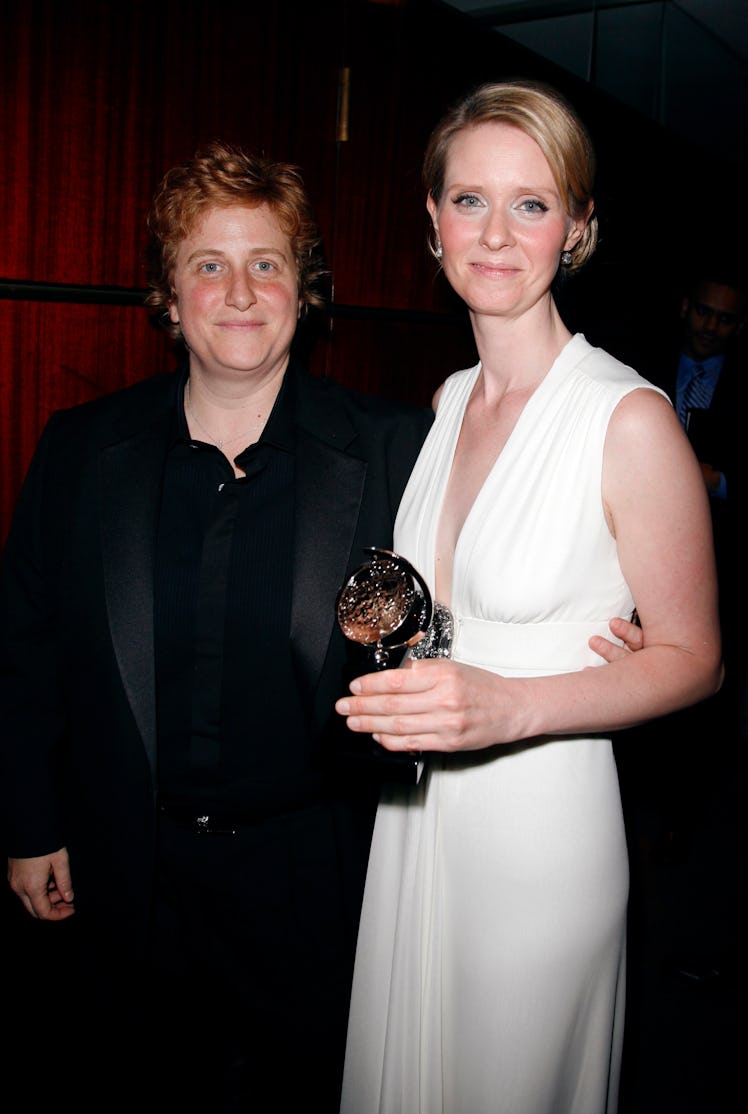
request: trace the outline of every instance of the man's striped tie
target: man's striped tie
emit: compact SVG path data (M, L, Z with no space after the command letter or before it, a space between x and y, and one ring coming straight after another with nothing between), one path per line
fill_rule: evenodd
M680 411L680 417L683 424L687 425L688 412L693 409L708 409L710 400L709 388L706 380L704 367L696 364L693 376L687 384L682 396Z

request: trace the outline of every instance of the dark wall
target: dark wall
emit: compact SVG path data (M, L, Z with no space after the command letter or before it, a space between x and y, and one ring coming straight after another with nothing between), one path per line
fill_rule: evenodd
M205 0L127 0L20 0L4 12L0 49L0 440L0 538L4 537L15 497L43 423L54 408L71 405L174 365L173 353L143 307L145 219L150 199L164 171L216 136L300 165L317 211L334 280L330 318L318 322L306 340L312 369L362 389L426 402L445 374L475 358L462 310L437 274L425 247L427 222L420 180L421 156L431 127L452 98L477 81L516 75L545 77L566 91L591 127L601 156L599 203L603 233L598 257L560 299L570 324L602 344L628 332L649 298L658 309L677 273L674 245L683 245L683 214L689 203L676 169L681 154L654 129L492 32L482 31L459 13L429 0L338 0L334 4ZM350 69L348 138L337 137L340 70Z

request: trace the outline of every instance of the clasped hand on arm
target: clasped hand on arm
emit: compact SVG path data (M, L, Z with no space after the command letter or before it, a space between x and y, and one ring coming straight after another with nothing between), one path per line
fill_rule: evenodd
M512 682L480 669L440 659L408 660L401 669L366 675L352 681L351 692L356 698L345 697L337 702L337 712L348 716L348 726L352 731L371 732L387 749L447 751L480 748L495 742L495 719L503 691L507 702L511 700ZM637 624L615 617L610 623L611 631L624 645L596 636L590 639L590 647L608 663L624 660L627 655L642 649L643 633Z

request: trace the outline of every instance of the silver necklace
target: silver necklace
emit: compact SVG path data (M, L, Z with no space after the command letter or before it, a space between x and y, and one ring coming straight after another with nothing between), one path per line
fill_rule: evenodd
M218 438L206 428L194 412L191 405L190 381L189 377L186 382L184 399L186 412L201 430L208 437L209 441L222 451L224 446L245 438L252 432L263 427L265 421L261 421L250 426L243 432L230 438Z

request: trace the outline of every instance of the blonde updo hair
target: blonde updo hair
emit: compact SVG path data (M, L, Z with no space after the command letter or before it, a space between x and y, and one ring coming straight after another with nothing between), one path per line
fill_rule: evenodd
M174 278L177 253L181 243L191 233L208 209L239 205L251 208L264 205L268 207L289 239L295 262L300 300L303 308L325 306L324 298L317 288L320 279L327 274L320 247L321 238L302 179L296 167L245 152L237 147L216 140L198 151L186 165L174 167L166 173L154 198L149 216L148 278L151 289L145 304L163 311L162 320L167 331L175 340L181 336L180 327L168 319L168 308L174 297Z
M544 83L526 80L510 80L502 82L482 84L453 105L433 130L425 153L422 176L426 189L436 204L440 204L450 146L454 137L465 129L486 123L505 123L518 128L536 142L546 158L566 212L574 220L584 219L593 196L596 161L590 136L575 111L559 92ZM593 212L579 241L571 251L572 262L563 269L567 274L579 270L593 254L598 240L598 221Z

